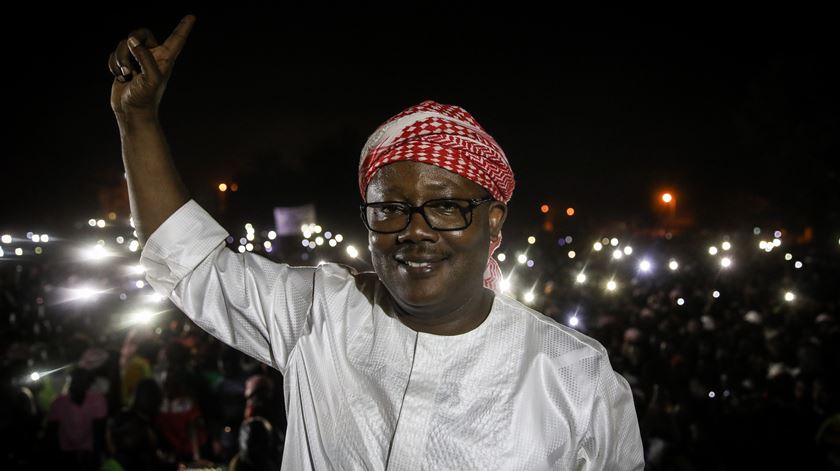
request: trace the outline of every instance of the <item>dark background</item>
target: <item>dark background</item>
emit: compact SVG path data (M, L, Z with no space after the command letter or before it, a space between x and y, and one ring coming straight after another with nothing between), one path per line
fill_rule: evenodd
M580 218L596 223L620 220L646 223L658 190L669 187L677 193L680 212L704 228L779 223L795 231L811 225L819 234L836 230L838 201L837 152L838 137L836 28L828 11L809 7L725 6L602 8L553 8L509 2L491 9L479 3L422 2L399 7L315 4L308 7L258 4L226 9L164 6L136 3L93 9L26 8L5 16L3 35L4 145L0 199L0 226L5 230L45 230L100 216L104 210L102 190L124 187L118 132L109 104L111 77L106 64L109 53L131 30L146 25L162 42L185 13L196 14L197 23L178 62L162 103L162 117L179 168L192 195L213 212L218 182L237 182L240 188L227 209L241 217L269 218L273 206L315 202L319 213L338 223L360 225L356 218L358 154L368 135L388 117L425 99L460 105L469 110L505 149L518 179L509 224L523 220L543 202L575 207Z

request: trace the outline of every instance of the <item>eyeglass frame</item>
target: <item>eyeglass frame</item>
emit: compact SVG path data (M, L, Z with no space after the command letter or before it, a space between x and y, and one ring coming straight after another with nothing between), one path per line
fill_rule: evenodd
M436 231L446 231L444 232L463 230L469 227L473 220L473 210L482 204L496 200L491 195L483 198L438 198L425 201L419 206L415 206L403 201L386 201L360 204L360 216L367 229L373 232L381 234L389 234L398 233L404 230L410 225L414 213L420 213L427 225L432 229ZM379 231L372 229L367 219L366 211L368 206L380 204L398 204L408 208L408 212L405 225L398 230L390 231ZM466 224L462 227L446 229L439 229L433 226L426 215L425 208L427 204L441 201L466 201L469 206L465 208L458 207L464 217ZM469 218L466 217L469 213Z

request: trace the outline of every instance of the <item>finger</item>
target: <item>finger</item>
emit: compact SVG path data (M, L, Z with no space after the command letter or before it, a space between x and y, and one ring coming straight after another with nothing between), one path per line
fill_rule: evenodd
M115 53L117 64L121 72L121 74L127 77L137 72L131 62L131 53L128 48L127 41L123 40L118 45Z
M195 16L191 15L186 15L176 27L169 37L165 41L163 45L172 55L171 59L174 60L179 54L182 49L191 30L195 22Z
M161 76L161 72L154 57L149 49L141 42L136 38L132 36L127 42L131 53L138 63L140 65L142 73L152 82L159 80Z
M129 33L129 37L134 37L138 39L145 47L150 49L158 46L159 44L151 31L147 28L140 28Z
M108 63L108 67L110 71L115 77L118 81L122 82L126 82L126 78L122 73L122 72L117 64L116 57L115 53L113 51L109 56Z

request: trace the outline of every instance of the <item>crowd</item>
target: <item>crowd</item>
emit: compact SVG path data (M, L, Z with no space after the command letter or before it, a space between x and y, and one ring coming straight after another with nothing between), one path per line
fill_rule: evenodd
M541 232L532 240L512 227L497 255L506 278L506 292L559 322L595 338L608 349L613 368L627 379L632 388L649 469L840 469L840 327L837 322L839 245L797 241L785 234L747 229L726 236L690 230L670 238L643 234L576 234L574 238ZM2 349L0 435L2 469L76 469L131 470L224 467L231 469L280 469L284 436L283 379L279 373L224 345L197 328L167 300L154 296L137 267L139 248L131 243L129 227L90 225L44 243L34 244L32 234L0 244L0 331ZM309 264L344 253L318 254L323 244L300 244L299 237L270 254L260 248L267 235L250 227L248 240L265 256ZM338 261L366 269L363 255ZM93 250L79 241L100 238ZM239 249L232 236L230 249ZM19 256L14 247L26 248Z

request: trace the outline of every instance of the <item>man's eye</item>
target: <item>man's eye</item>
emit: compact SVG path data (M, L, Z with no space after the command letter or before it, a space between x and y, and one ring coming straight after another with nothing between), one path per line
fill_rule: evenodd
M382 205L377 208L378 211L383 214L399 214L405 212L403 205Z
M460 210L461 206L457 201L451 200L445 200L436 202L431 205L433 209L440 211L452 211L452 212Z

